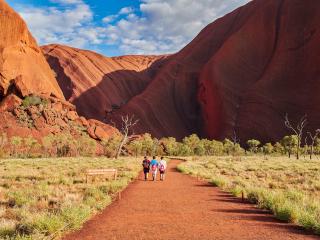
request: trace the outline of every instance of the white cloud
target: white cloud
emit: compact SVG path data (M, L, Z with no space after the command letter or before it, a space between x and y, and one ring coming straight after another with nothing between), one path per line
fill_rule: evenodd
M138 8L126 7L120 9L118 13L106 16L99 22L94 21L94 13L88 4L81 0L49 0L57 5L54 7L35 7L23 5L19 11L28 24L29 28L40 44L59 43L70 45L75 47L97 49L105 45L113 46L119 50L119 54L156 54L171 53L179 50L189 42L208 24L239 6L248 2L249 0L146 0L140 0L140 4Z
M123 8L119 11L120 16L122 14L129 14L133 12L135 10L131 7L125 7Z
M81 4L84 2L81 0L49 0L54 3L58 3L66 5L73 4Z
M52 0L50 1L59 4L59 7L50 7L44 8L29 6L23 6L19 12L26 21L31 31L35 36L40 44L59 43L71 45L77 47L85 47L89 44L99 44L102 42L99 35L103 35L103 31L92 24L93 18L93 13L89 6L81 0Z
M140 7L140 13L138 17L133 11L125 17L106 27L107 35L112 36L112 43L116 41L123 53L128 54L158 54L178 51L194 38L206 25L237 7L248 2L250 0L230 0L227 4L225 0L203 0L199 1L193 0L142 0Z
M110 15L105 17L101 20L105 23L109 23L115 20L118 16L116 15Z

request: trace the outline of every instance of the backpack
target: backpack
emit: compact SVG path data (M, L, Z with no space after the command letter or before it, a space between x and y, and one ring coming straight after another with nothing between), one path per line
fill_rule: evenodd
M162 164L161 164L159 169L161 170L159 171L163 171L161 172L165 171L165 166Z
M143 162L143 166L145 169L149 169L150 165L150 164L148 160L144 160Z
M153 164L155 165L152 165L152 171L156 171L157 169L157 165Z

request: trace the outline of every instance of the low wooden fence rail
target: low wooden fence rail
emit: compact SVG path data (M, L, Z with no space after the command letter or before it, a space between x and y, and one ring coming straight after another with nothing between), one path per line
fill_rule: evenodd
M86 183L88 183L88 177L91 176L112 176L114 180L118 180L117 179L118 172L117 169L90 169L86 170Z

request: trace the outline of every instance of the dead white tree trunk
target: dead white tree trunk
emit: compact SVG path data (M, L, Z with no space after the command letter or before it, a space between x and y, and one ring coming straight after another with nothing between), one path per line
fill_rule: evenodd
M307 119L306 115L302 117L296 126L293 126L289 120L288 115L289 114L286 114L285 119L285 126L289 129L296 135L298 140L296 152L296 158L299 159L300 155L300 151L302 139L304 132L304 128L306 127L307 123Z
M308 134L311 141L310 150L310 160L311 160L314 153L314 149L315 143L320 133L320 129L317 129L314 135L313 136L311 132L306 133Z
M233 146L233 155L235 155L236 151L237 144L240 144L240 140L237 136L236 129L235 131L234 129L232 138Z
M127 115L121 117L122 123L121 129L120 130L123 136L118 148L115 158L118 159L122 152L123 148L126 144L128 142L130 131L132 131L132 128L137 124L139 120L135 120L134 117L134 116L129 117L129 115Z

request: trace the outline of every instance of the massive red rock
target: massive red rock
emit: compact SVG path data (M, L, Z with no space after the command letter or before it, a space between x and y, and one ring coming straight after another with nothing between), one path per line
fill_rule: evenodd
M296 0L255 0L207 26L191 43L178 53L173 56L162 71L157 75L145 91L131 100L118 114L133 113L140 121L137 132L149 131L156 136L175 136L179 138L195 132L210 138L222 139L226 137L232 137L235 133L242 142L254 138L264 141L276 141L288 132L284 125L284 116L288 114L293 123L297 122L300 117L307 114L309 121L309 130L320 128L320 108L319 101L320 75L319 71L320 57L320 29L319 25L320 17L320 2L315 0L300 1Z
M56 135L69 136L73 139L77 140L82 137L89 138L89 129L87 120L76 113L76 107L65 99L56 79L54 73L47 62L41 50L32 36L22 18L9 7L5 1L0 0L0 132L2 137L5 136L11 138L15 136L24 137L33 137L40 142L45 137L52 134ZM95 120L90 122L90 127L97 129L95 138L100 142L109 138L115 135L120 135L119 131L111 126Z
M13 91L18 91L23 90L18 94L27 95L34 93L41 94L53 95L63 99L63 95L61 90L58 85L53 73L36 42L30 33L25 23L19 15L10 8L4 0L0 0L0 81L0 100L5 95Z
M134 115L139 121L135 133L151 132L155 137L170 136L181 138L192 133L197 133L205 137L221 139L235 135L243 142L253 137L264 141L277 140L288 132L284 125L284 116L288 114L293 123L307 113L310 131L320 127L320 107L319 103L320 77L319 69L320 59L320 26L320 2L316 0L255 0L210 24L189 44L179 52L167 58L133 56L118 58L106 58L91 52L53 45L44 48L48 60L52 68L57 72L60 84L66 96L78 106L78 110L91 118L102 119L108 111L107 119L119 123L122 115ZM134 61L147 61L142 68L136 68Z
M91 51L83 50L55 44L42 47L48 62L53 70L56 72L59 84L67 100L75 104L80 114L88 118L93 118L102 120L114 110L120 108L124 105L133 97L141 93L149 83L157 70L162 66L161 64L166 58L166 56L125 56L109 58Z

